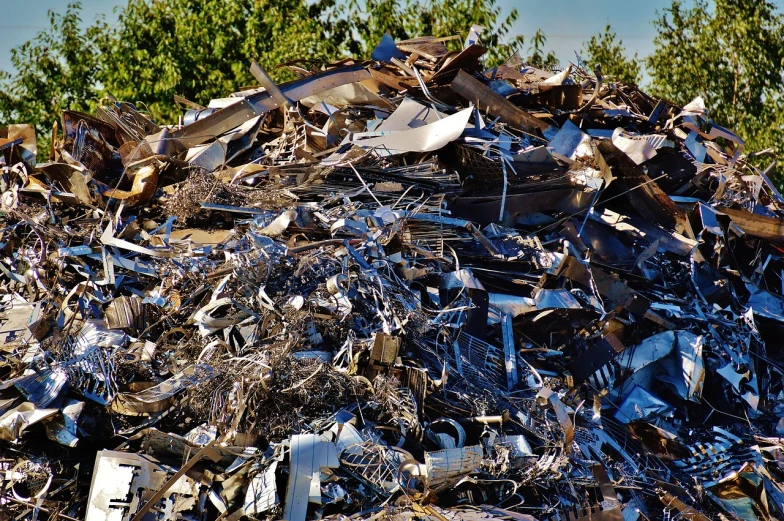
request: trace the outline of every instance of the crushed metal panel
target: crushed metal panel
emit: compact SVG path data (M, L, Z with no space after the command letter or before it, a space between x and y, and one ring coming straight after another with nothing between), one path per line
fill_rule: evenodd
M141 507L166 481L171 471L152 457L130 453L104 450L96 453L95 468L91 484L85 521L129 521ZM153 513L155 519L167 519L164 513L172 510L173 495L196 496L196 485L184 476L158 506L162 509Z
M340 466L336 446L322 437L314 434L292 435L291 442L290 470L283 518L287 521L304 521L313 486L319 487L321 468L335 468Z

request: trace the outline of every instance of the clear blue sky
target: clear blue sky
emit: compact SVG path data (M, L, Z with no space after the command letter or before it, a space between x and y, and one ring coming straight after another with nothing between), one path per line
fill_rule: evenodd
M529 38L541 27L547 39L546 50L553 50L561 62L575 61L574 50L579 51L584 41L603 30L609 22L631 56L636 52L642 57L653 51L653 39L656 34L651 22L659 11L671 4L669 0L500 0L499 3L507 13L513 7L517 8L519 15L515 30Z
M643 57L651 52L654 30L651 24L656 12L670 4L669 0L497 0L505 13L515 6L520 14L514 30L529 38L540 27L547 37L547 50L553 50L562 62L574 61L574 50L579 50L583 41L602 30L609 21L630 53L638 52ZM0 69L10 70L10 50L26 41L48 25L46 13L48 9L64 10L69 0L0 0ZM125 4L125 0L82 0L84 22L92 22L99 13L104 13L110 20L114 19L113 7ZM784 9L784 0L774 0L780 7Z

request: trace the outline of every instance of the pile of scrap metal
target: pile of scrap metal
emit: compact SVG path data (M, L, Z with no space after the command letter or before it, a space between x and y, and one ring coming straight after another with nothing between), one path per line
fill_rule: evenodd
M738 136L712 122L700 97L683 108L574 65L556 73L530 68L516 58L486 70L476 26L463 47L453 38L383 39L368 62L345 61L309 69L311 61L287 65L297 80L276 84L255 62L250 69L260 84L204 106L178 98L186 110L178 125L159 125L133 104L105 99L93 115L64 111L49 152L37 150L33 127L15 124L0 130L2 213L0 240L2 518L114 520L214 519L509 520L783 519L784 513L784 351L777 339L784 331L784 201L766 174L755 167Z

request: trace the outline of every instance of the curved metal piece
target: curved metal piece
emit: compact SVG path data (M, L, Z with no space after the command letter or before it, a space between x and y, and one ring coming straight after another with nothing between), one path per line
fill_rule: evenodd
M577 110L576 113L580 113L591 107L598 97L599 94L603 85L603 76L601 70L601 65L597 65L594 71L596 75L597 83L595 90L590 100Z

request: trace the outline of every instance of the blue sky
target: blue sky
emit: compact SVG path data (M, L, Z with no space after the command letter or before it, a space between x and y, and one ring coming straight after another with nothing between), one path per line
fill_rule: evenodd
M653 48L654 29L651 23L657 11L669 5L669 0L497 0L505 13L515 6L520 13L515 28L516 33L530 37L540 27L547 37L547 50L553 50L562 62L574 61L574 51L580 49L584 40L601 31L609 21L631 54L637 52L641 57L649 54ZM68 0L0 0L0 69L10 70L10 50L31 38L39 31L47 26L47 9L64 10ZM114 19L113 7L124 4L126 0L82 0L84 21L90 22L100 13L106 14L108 19ZM775 3L784 9L784 0L776 0Z
M628 52L631 56L636 52L642 57L652 52L655 33L652 22L657 12L671 4L671 0L546 0L500 0L499 3L506 12L515 6L520 14L514 29L528 38L541 28L547 38L547 50L553 50L562 62L574 61L574 50L579 51L583 43L593 35L602 31L609 22L624 44Z

